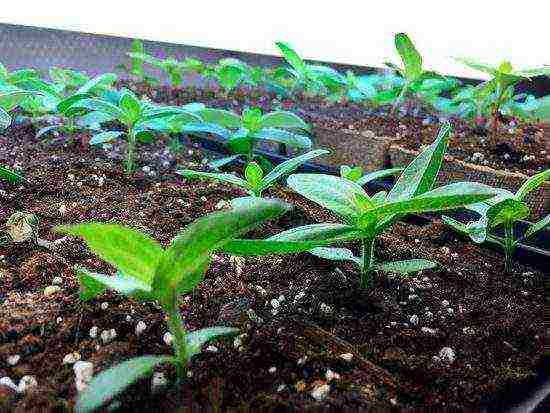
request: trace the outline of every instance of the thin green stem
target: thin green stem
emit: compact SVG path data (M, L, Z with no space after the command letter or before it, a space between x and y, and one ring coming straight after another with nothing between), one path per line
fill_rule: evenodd
M183 322L178 305L177 295L175 293L171 298L168 310L168 324L170 332L172 336L172 345L177 359L176 370L178 381L180 383L184 381L188 359L187 355L186 336L186 332L183 326Z
M401 102L405 94L408 89L408 84L406 83L403 87L401 91L397 97L392 107L390 114L394 114L398 106Z
M513 221L507 221L504 226L505 232L504 248L505 252L505 272L510 272L511 266L512 258L515 252L515 244L513 226Z
M374 262L374 237L369 238L364 238L362 241L362 254L361 261L362 259L361 276L361 284L362 288L368 288L370 281L370 277L372 269Z
M125 171L126 175L130 175L134 172L135 166L135 162L134 158L135 156L136 136L135 132L133 128L129 128L128 136L128 140L127 155L125 163Z

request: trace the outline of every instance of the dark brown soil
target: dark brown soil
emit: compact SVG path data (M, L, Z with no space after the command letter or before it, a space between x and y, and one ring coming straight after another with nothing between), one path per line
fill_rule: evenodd
M460 240L438 223L420 227L401 223L378 239L377 254L378 259L436 258L442 268L407 278L392 278L378 273L369 291L360 290L356 268L327 262L306 254L290 257L234 258L218 253L197 291L182 298L181 310L188 330L215 325L229 325L241 328L240 344L231 339L216 343L217 352L204 351L195 358L190 369L192 375L182 389L150 394L150 380L142 380L119 399L126 411L173 411L177 408L267 411L308 410L386 410L394 408L418 410L478 409L483 403L531 379L543 353L543 274L517 263L510 275L502 274L502 256ZM61 364L65 355L74 352L94 363L96 373L124 359L143 354L169 354L171 350L162 340L167 328L160 310L154 303L143 304L109 293L90 303L79 302L74 264L109 273L114 270L91 254L80 240L68 239L54 252L29 243L0 246L0 377L9 376L16 384L23 375L35 375L39 387L21 396L0 385L0 411L51 412L71 410L77 395L72 366ZM120 222L146 231L165 245L179 230L196 218L224 206L219 202L244 194L225 185L177 180L174 174L175 165L198 168L203 156L189 148L175 155L166 152L164 142L140 149L140 166L150 166L130 180L121 175L121 144L110 152L85 149L77 143L44 144L33 142L32 127L19 125L0 136L0 161L22 166L30 183L16 186L0 183L0 223L16 211L32 212L40 217L39 237L51 241L62 237L52 231L55 225L94 220ZM278 221L270 223L250 236L265 236L303 223L322 222L333 217L281 187L270 193L296 204L295 211ZM115 328L118 337L110 344L90 338L89 331L94 325L101 331ZM47 298L43 292L55 277L62 277L61 291ZM457 357L449 364L435 359L444 347L451 347ZM316 402L310 392L327 383L330 387L325 399ZM134 333L137 321L144 321L148 328L139 337ZM284 300L274 315L271 301L284 295ZM22 357L14 367L7 363L7 357L17 354ZM327 380L329 370L340 376ZM351 361L340 357L350 353ZM415 314L419 324L410 321Z
M126 86L159 102L177 104L183 104L196 101L204 103L208 106L234 110L238 113L245 107L260 107L264 111L279 109L290 110L299 115L313 126L344 132L356 132L371 131L375 136L396 138L394 142L407 148L417 150L424 145L432 143L439 127L440 117L425 110L401 116L390 115L387 108L374 108L350 102L332 103L320 98L301 96L291 99L279 99L274 95L258 90L238 89L225 96L216 89L187 87L176 89L164 86L153 88L143 84L125 83ZM460 160L511 172L519 172L529 176L546 168L550 159L546 143L550 138L541 126L521 123L513 127L509 125L509 120L502 120L496 134L491 130L480 129L458 119L451 119L455 132L449 145L448 154ZM359 143L351 149L354 153L363 150L368 158L370 143L367 139L363 149Z

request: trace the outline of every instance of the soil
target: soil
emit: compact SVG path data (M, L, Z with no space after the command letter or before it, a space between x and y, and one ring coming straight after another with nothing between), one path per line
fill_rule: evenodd
M226 95L212 86L174 88L166 86L151 87L147 85L125 81L121 83L159 103L182 104L198 101L208 106L234 110L238 113L245 107L259 107L265 112L279 109L290 110L300 116L314 127L350 133L369 131L362 145L360 140L348 149L357 157L367 159L371 150L368 136L387 137L392 138L392 142L405 148L417 150L423 146L431 144L437 134L440 122L443 118L427 109L413 105L404 113L390 114L387 107L375 108L347 101L336 103L329 102L325 99L297 94L294 98L279 98L273 94L257 89L243 88L235 90ZM530 176L547 168L550 158L547 146L550 136L542 125L513 122L509 119L501 119L496 135L491 128L475 127L465 121L453 118L454 134L450 141L447 153L457 159L505 171L517 172Z
M124 393L114 405L126 411L228 411L411 410L477 410L532 381L543 354L544 275L534 269L515 263L511 274L503 274L503 255L480 248L457 237L438 222L422 226L398 224L379 238L375 249L378 260L421 258L438 260L440 268L410 277L393 277L377 273L369 290L360 290L357 270L350 265L325 261L307 254L289 257L235 258L218 252L198 289L181 299L181 312L188 330L215 325L235 326L241 330L240 340L228 339L214 343L216 351L203 350L192 362L189 379L182 388L151 393L151 379L144 379ZM16 384L25 374L35 376L39 386L21 395L0 384L0 411L33 412L70 412L77 396L72 365L62 363L65 355L77 351L83 360L94 362L95 372L137 355L170 354L171 350L162 340L167 329L162 313L154 303L141 304L109 292L89 303L80 302L74 264L110 274L115 270L94 256L79 239L64 239L52 229L57 225L89 221L118 222L142 229L165 245L187 224L207 213L224 207L223 202L244 193L225 185L177 179L175 167L199 168L204 156L190 146L175 154L167 150L164 140L139 149L141 171L132 178L122 176L123 142L108 151L88 148L85 135L54 142L36 142L32 125L18 124L0 135L0 162L21 165L29 182L18 185L0 183L0 224L16 211L32 212L40 217L39 238L49 241L63 239L51 250L30 242L0 246L0 377L9 376ZM301 224L335 220L331 215L280 186L267 194L288 200L296 206L292 213L253 232L250 237L264 237ZM117 337L110 344L89 336L90 328L116 329ZM60 291L48 297L43 289L52 284L54 277L61 277ZM437 359L444 346L453 349L454 361ZM326 384L328 393L316 401L311 392ZM146 323L147 329L137 337L135 331L138 320ZM22 357L16 365L9 365L7 357L18 354ZM273 299L282 299L275 313ZM166 367L167 378L173 379L174 372Z

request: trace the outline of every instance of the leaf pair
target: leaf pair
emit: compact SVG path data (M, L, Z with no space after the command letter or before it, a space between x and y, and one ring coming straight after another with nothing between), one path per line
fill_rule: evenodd
M246 167L244 173L244 179L229 173L212 173L189 170L182 170L177 173L187 178L209 179L227 183L237 186L247 191L249 195L258 197L262 196L262 192L273 185L282 177L290 173L296 169L301 165L319 156L330 153L326 150L318 149L290 159L274 167L268 174L264 176L264 172L260 166L255 162L249 162Z

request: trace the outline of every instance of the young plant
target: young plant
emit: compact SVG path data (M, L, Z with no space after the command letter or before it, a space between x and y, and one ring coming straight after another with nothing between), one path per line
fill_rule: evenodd
M132 58L140 60L163 71L168 77L173 88L181 85L183 78L185 74L194 72L201 73L204 69L202 62L196 59L188 58L182 61L178 61L175 57L169 57L165 59L161 59L144 53L136 53L132 52L127 54Z
M244 177L239 177L233 174L225 173L212 173L189 170L183 170L176 172L186 178L197 179L205 179L228 183L244 189L250 195L256 197L261 197L263 192L277 182L282 177L290 173L306 162L312 159L330 153L327 150L319 149L301 155L283 162L272 169L268 174L264 176L264 172L259 164L252 161L247 164L244 171Z
M550 76L550 67L539 68L523 70L515 70L510 62L506 61L501 62L498 66L494 66L478 62L471 59L461 58L456 58L457 61L464 64L472 69L480 71L491 76L489 80L483 83L483 88L494 96L490 104L490 109L493 120L493 127L496 132L499 122L499 115L503 106L509 97L514 95L514 86L521 81L530 79L537 76Z
M310 137L294 132L299 130L309 131L311 127L299 117L291 112L279 111L262 114L260 108L244 109L241 116L225 110L207 108L198 112L204 122L199 124L189 123L182 129L186 132L191 133L204 132L216 135L223 139L232 156L221 159L210 164L214 167L219 167L241 156L245 156L248 162L253 161L256 156L254 152L255 145L260 141L271 141L301 149L309 149L311 145Z
M138 81L143 82L149 85L154 85L159 83L158 79L152 76L146 74L144 68L144 61L136 57L132 57L129 64L130 65L122 64L117 65L117 69L124 71L130 78L134 78ZM144 46L142 41L138 39L134 39L132 42L130 52L129 54L144 54L145 52Z
M47 113L54 114L60 118L60 122L40 129L37 133L37 137L53 131L62 131L70 134L80 129L85 129L90 128L89 125L82 124L78 124L78 119L88 112L86 109L75 105L79 101L93 97L110 89L117 78L116 74L107 73L88 80L72 93L68 95L64 94L61 90L67 90L59 85L53 85L47 82L40 80L34 80L27 82L30 89L34 92L39 94L41 110Z
M140 301L157 301L166 315L169 329L173 338L174 356L144 356L131 359L100 373L92 379L86 391L79 396L76 411L87 412L94 411L142 377L150 374L155 366L165 363L175 365L179 383L185 380L187 367L194 355L200 353L202 345L219 336L238 333L238 329L225 327L212 327L190 332L185 331L179 308L179 296L191 292L202 280L211 260L212 253L234 238L244 234L267 220L276 218L290 210L291 206L281 201L256 198L235 204L232 210L210 214L193 222L174 238L168 248L164 249L153 239L138 231L115 224L89 223L59 227L56 231L84 238L91 250L119 270L116 276L94 273L83 268L76 268L82 286L80 299L89 300L109 289Z
M509 272L511 268L511 263L518 244L542 231L550 225L550 215L547 215L539 221L531 225L522 237L516 238L514 229L518 220L527 218L531 215L531 211L525 201L525 197L531 192L550 180L550 168L529 178L518 190L515 194L507 190L500 189L497 197L467 207L481 216L478 220L465 224L443 215L443 222L459 232L468 236L476 243L490 242L499 245L505 251L505 271ZM501 226L504 230L504 237L497 236L492 230Z
M0 91L7 91L13 88L19 88L25 82L30 79L38 79L40 75L38 71L34 69L21 69L10 72L7 69L1 62L0 65Z
M423 67L422 57L416 49L413 43L405 33L399 33L395 35L394 41L396 49L400 56L402 61L401 67L391 63L386 63L386 65L398 72L404 80L404 83L399 94L395 100L392 109L393 114L396 109L406 95L419 88L419 84L429 78L437 77L438 75L433 72L426 71Z
M276 45L282 53L285 61L291 66L285 70L295 79L295 83L294 87L302 87L308 93L315 95L326 92L334 93L338 90L345 87L346 83L345 77L332 68L322 65L314 65L306 63L291 46L291 45L285 42L275 42Z
M93 112L99 112L106 120L116 120L124 125L125 131L105 131L97 134L91 139L90 144L104 144L126 135L128 144L125 165L125 172L128 176L135 171L135 152L138 141L148 142L152 139L153 131L157 130L159 120L176 117L183 118L187 121L202 122L201 118L186 107L160 107L138 99L135 94L128 90L122 90L119 96L118 103L114 104L104 99L98 98L90 98L79 100L69 108L76 109L83 108Z
M233 58L225 58L219 60L217 64L210 67L209 68L206 73L208 77L215 79L220 86L224 89L226 95L232 90L236 88L239 84L246 81L251 82L254 80L254 73L257 77L258 73L252 71L252 68L243 61Z
M361 270L361 286L366 289L371 281L371 274L375 269L394 273L407 274L434 267L435 263L425 260L410 260L380 263L374 260L375 238L407 214L452 209L482 201L495 196L495 191L486 185L470 182L454 183L433 189L451 132L450 125L446 124L441 130L435 142L419 154L403 171L389 193L381 191L371 197L357 183L345 178L320 174L301 174L291 175L288 179L288 185L297 192L314 202L332 211L342 219L343 223L327 223L308 225L286 231L264 240L263 244L255 243L254 247L257 254L261 244L263 253L297 252L303 251L306 243L318 243L313 248L309 248L310 252L323 258L335 260L348 260L357 264ZM225 246L224 251L237 255L246 255L250 248L249 240L236 240ZM327 247L336 243L355 240L361 243L361 256L356 257L350 249Z
M57 67L53 67L49 69L49 75L51 79L58 88L61 93L66 94L71 94L75 93L78 89L88 82L91 79L85 73L70 69Z

